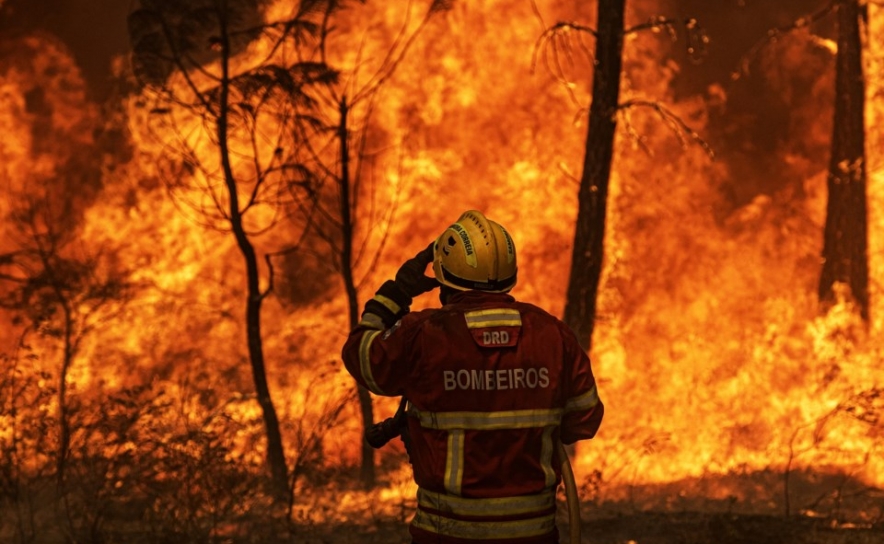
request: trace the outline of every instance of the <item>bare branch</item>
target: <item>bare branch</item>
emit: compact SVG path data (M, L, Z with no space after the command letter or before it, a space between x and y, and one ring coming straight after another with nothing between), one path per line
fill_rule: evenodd
M657 16L644 23L639 24L625 30L623 35L627 35L640 32L644 30L655 30L653 31L666 30L674 41L677 37L675 27L680 21L676 19L668 18L661 16Z
M574 91L574 84L569 80L559 55L564 54L568 60L568 64L573 67L575 64L572 51L576 44L592 66L594 55L587 44L583 41L583 37L588 34L595 38L598 36L596 30L590 27L571 22L559 22L543 31L535 44L531 64L531 70L534 74L538 62L538 58L542 58L547 71L564 87L573 103L579 107L580 103Z
M654 101L636 99L627 101L622 103L618 106L618 111L623 112L635 107L645 107L653 109L669 127L684 146L688 141L700 146L711 159L715 158L714 152L709 144L695 131L691 128L676 114L667 108L664 104ZM639 139L639 144L643 146L643 142Z
M357 287L362 288L369 278L371 271L375 270L388 240L390 231L398 204L399 198L401 191L401 186L397 186L397 190L394 194L394 198L385 215L381 217L380 242L373 255L371 262L366 268L366 272L362 279L357 283ZM362 247L359 252L359 260L367 246L368 237L366 237ZM372 205L371 216L375 215L374 191L372 191ZM402 155L400 155L399 162L399 173L402 174Z
M532 72L536 69L538 53L545 50L549 43L553 43L553 49L556 50L555 41L559 38L563 38L567 39L573 31L580 33L587 33L596 38L597 34L596 30L590 27L571 22L559 22L554 25L546 29L539 37L535 44L531 62ZM594 56L588 49L584 49L590 59Z
M697 20L693 18L689 18L681 20L659 16L653 18L648 21L625 30L624 35L628 35L646 30L650 30L655 32L666 31L673 42L677 41L678 35L678 27L683 26L687 35L687 52L690 58L696 62L700 60L706 56L710 40L703 27L700 26Z
M541 29L546 29L547 26L537 5L535 0L531 0L530 5L531 3L532 11L537 18Z
M193 58L178 51L175 46L176 41L167 20L163 17L159 15L158 19L161 25L167 43L172 51L171 57L164 60L169 60L175 64L178 68L180 73L193 93L195 98L199 101L206 111L213 115L217 115L213 106L200 91L198 87L190 74L191 69L195 69L200 72L209 79L217 80L217 77L202 68L201 64L192 59ZM185 64L186 59L191 66Z
M258 33L268 35L273 31L277 31L277 36L273 44L269 47L268 51L260 65L268 63L277 53L289 37L294 35L296 40L303 34L311 36L316 36L319 32L320 26L308 20L304 19L303 14L299 13L295 16L286 20L270 22L256 26L229 33L231 37L236 37L241 35L250 36Z
M799 30L808 28L813 24L826 17L836 9L836 2L833 0L829 0L824 6L812 14L801 17L797 19L791 24L781 27L769 29L764 37L754 44L741 58L736 69L732 72L731 77L735 80L749 73L749 65L756 58L760 51L770 44L775 42L783 35Z

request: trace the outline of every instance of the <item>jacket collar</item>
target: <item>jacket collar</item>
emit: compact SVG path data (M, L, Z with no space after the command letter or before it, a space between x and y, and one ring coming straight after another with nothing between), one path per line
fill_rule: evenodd
M448 304L465 304L500 303L511 303L515 301L514 297L506 293L489 293L476 290L456 292L448 297Z

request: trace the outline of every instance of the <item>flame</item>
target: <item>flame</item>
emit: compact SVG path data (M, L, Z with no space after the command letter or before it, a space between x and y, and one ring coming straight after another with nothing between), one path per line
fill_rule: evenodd
M825 214L825 172L798 148L766 150L802 174L800 181L736 205L721 195L739 170L729 161L712 161L700 147L682 144L652 111L626 112L618 138L610 195L605 268L591 359L609 412L597 439L577 446L575 471L601 484L593 500L620 500L636 486L693 485L710 500L749 495L733 480L745 475L813 471L847 474L868 486L884 487L881 426L865 415L881 406L869 393L881 387L884 190L881 162L882 80L881 8L869 4L868 85L870 254L872 308L869 329L857 320L847 297L827 314L820 316L815 298ZM554 75L530 62L542 27L528 3L500 0L478 8L461 1L427 25L377 97L369 133L377 138L373 193L377 207L395 207L388 231L362 216L357 236L381 257L358 262L361 301L466 208L481 209L508 228L518 245L521 271L516 297L563 314L586 117ZM174 410L158 401L138 431L172 433L179 427L236 428L227 460L258 468L263 457L259 409L252 396L242 315L244 276L234 237L200 215L210 191L226 203L217 185L218 157L210 124L180 108L159 115L149 107L155 96L132 95L121 105L132 142L131 157L101 172L100 197L83 197L75 239L87 254L110 248L138 289L133 302L96 315L100 324L85 335L69 377L78 395L100 397L143 383ZM324 255L313 261L318 270L283 269L298 281L316 281L316 290L267 299L263 312L265 355L288 453L338 468L358 463L360 426L351 383L337 359L347 330L346 301ZM0 171L8 194L49 194L78 148L91 145L97 109L84 100L72 62L53 42L31 37L21 42L31 62L0 66ZM677 100L671 86L679 68L668 60L659 36L635 34L625 44L625 98L660 99L701 134L708 128L711 106L728 100L725 89ZM417 29L419 14L389 3L368 6L344 21L330 54L352 82L364 81L380 63L402 25ZM52 336L33 346L35 358L21 360L21 373L57 372L59 352ZM801 114L809 149L830 139L831 105ZM304 227L295 220L255 240L261 253L279 250L299 239ZM405 468L393 470L381 497L388 505L413 493ZM589 66L576 57L568 75L578 104L588 105ZM205 168L171 172L168 149L184 144ZM268 54L269 44L258 40L234 58L234 71L246 70ZM537 3L546 20L592 18L555 2ZM38 87L52 104L44 114L28 112L27 96ZM265 206L249 216L253 229L272 223L275 211ZM814 80L820 104L832 94L832 74ZM2 199L3 233L11 232L14 199ZM35 393L31 400L43 413L54 413L56 400ZM630 7L635 22L656 11L655 1ZM354 493L341 498L340 511L359 508L364 498ZM12 346L23 327L9 323L0 336ZM249 180L249 159L242 155L233 166L242 179ZM0 443L11 439L9 415L1 414ZM779 63L802 62L797 41ZM396 448L382 457L384 467L403 458ZM375 399L380 414L394 411L392 400ZM267 16L287 14L287 2L275 2ZM185 93L188 84L176 75L169 83ZM766 57L772 81L782 66ZM257 150L265 161L276 151L270 144ZM182 175L170 197L169 174ZM626 122L642 139L641 146L626 133ZM16 250L6 235L0 253ZM417 308L436 305L430 296ZM780 500L772 491L763 500Z

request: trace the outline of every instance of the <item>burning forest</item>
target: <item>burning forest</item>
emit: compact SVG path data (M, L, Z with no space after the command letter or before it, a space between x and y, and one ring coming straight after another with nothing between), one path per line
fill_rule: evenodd
M0 2L0 541L18 544L69 542L407 542L417 489L405 449L398 439L375 451L364 441L365 421L380 422L394 413L400 401L359 389L341 362L341 347L377 288L467 209L481 210L507 227L519 251L518 299L545 308L576 331L591 360L607 413L597 436L568 450L577 483L584 542L884 542L884 140L884 9L874 1L701 2L697 0L630 0L618 20L616 2L514 1L341 2L257 0L141 1L101 11L102 2ZM439 306L433 295L415 299L413 310ZM566 509L559 505L560 527L569 525Z

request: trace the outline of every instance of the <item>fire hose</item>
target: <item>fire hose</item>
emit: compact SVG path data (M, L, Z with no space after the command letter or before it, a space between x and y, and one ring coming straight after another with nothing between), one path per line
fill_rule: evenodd
M572 467L570 463L568 455L561 440L557 440L556 445L558 455L561 461L561 465L562 478L565 490L568 509L569 527L569 540L570 544L581 544L581 526L580 507L575 478Z
M569 544L581 544L581 522L579 501L574 473L567 453L562 443L559 439L556 443L556 451L561 463L562 478L565 490L569 522ZM365 431L365 439L372 448L379 449L394 438L401 435L401 430L405 423L407 400L403 397L396 412L393 416L371 426Z

